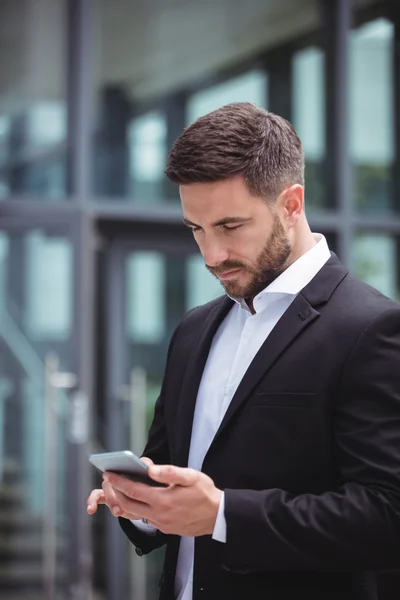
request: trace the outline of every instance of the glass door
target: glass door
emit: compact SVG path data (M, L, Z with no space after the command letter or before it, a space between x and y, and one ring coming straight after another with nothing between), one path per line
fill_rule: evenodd
M78 499L72 499L71 489L85 507L83 491L79 484L80 470L76 468L77 448L87 442L87 437L77 434L74 406L82 395L79 367L75 350L78 340L77 300L79 296L76 268L79 245L79 222L70 218L58 221L53 219L2 219L0 223L0 556L0 599L20 597L30 600L41 598L47 600L79 597L70 591L84 584L76 575L76 560L71 558L73 552L78 558L77 540L73 532L79 524L79 517L75 510ZM81 430L85 426L82 415Z
M217 280L212 277L204 266L203 260L191 238L185 243L175 240L161 242L159 236L143 245L120 242L107 251L105 287L107 291L105 305L107 343L105 348L106 364L106 393L103 420L99 425L107 450L131 449L140 456L145 445L155 403L161 387L169 341L174 329L185 312L222 294L223 290ZM139 559L124 538L115 519L107 515L107 556L109 593L107 597L111 600L128 597L133 600L156 600L159 592L158 585L163 557L163 549L143 559Z

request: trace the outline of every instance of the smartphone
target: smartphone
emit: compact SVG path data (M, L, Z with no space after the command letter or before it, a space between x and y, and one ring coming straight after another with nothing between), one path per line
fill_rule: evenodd
M119 451L117 452L112 452L96 454L91 454L89 457L89 461L102 472L109 471L122 475L134 481L144 483L151 486L162 487L167 487L167 484L154 481L148 474L148 466L131 451Z

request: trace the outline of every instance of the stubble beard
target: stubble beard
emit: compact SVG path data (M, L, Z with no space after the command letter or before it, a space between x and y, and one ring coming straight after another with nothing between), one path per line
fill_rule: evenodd
M218 279L218 273L228 272L229 270L242 269L251 275L250 281L245 285L240 285L236 280L223 281L219 281L228 295L235 298L242 298L246 300L251 300L277 278L287 268L289 259L292 249L288 238L283 228L278 216L275 216L271 233L263 249L252 267L236 261L227 261L216 268L211 268L206 265L208 270Z

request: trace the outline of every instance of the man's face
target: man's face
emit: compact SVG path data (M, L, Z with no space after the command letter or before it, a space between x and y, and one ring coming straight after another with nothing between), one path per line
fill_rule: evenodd
M228 180L214 183L197 183L179 186L185 222L192 230L208 270L219 279L226 292L232 297L252 299L287 268L291 250L291 246L278 213L270 208L264 199L251 195L242 178L233 178Z

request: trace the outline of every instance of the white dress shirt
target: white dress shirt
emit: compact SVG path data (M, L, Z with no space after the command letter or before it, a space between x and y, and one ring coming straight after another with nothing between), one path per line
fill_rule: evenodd
M253 303L255 314L252 314L244 300L232 298L235 303L222 323L213 339L199 388L196 403L188 462L188 467L201 471L204 459L238 386L251 363L270 333L297 295L314 277L331 256L325 238L320 234L314 234L316 244L254 298ZM192 600L194 545L194 537L181 537L175 581L175 593L177 600ZM226 542L226 522L224 512L224 495L223 493L212 538L222 543ZM135 522L136 525L145 530L145 524ZM147 525L147 531L151 532L151 528Z

